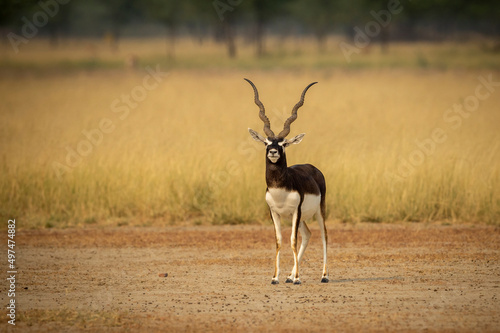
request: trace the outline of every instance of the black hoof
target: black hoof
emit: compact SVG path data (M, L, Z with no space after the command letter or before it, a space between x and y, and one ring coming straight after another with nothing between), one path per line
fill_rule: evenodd
M321 281L321 283L328 283L329 281L329 279L325 277L323 277Z
M297 280L292 283L295 285L300 285L301 283L301 281L299 280Z
M271 284L274 285L279 284L279 281L277 280L272 280Z
M285 282L288 283L293 283L293 280L291 278L287 278Z

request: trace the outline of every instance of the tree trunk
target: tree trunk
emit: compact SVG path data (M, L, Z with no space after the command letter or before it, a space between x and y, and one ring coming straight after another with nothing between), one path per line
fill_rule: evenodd
M110 41L110 48L113 53L115 53L119 51L120 34L120 30L119 28L115 28L112 33L112 37Z
M326 41L327 37L326 30L325 28L318 28L315 33L317 41L318 49L319 53L325 53L326 49Z
M257 22L255 39L256 37L256 53L257 57L261 57L264 56L265 52L264 37L264 23L262 20L258 20Z
M50 25L48 31L49 29L49 43L50 47L56 49L59 45L59 28L56 26Z
M382 27L380 36L381 50L383 54L389 53L388 52L390 36L390 25L388 26Z
M232 23L227 19L223 22L224 35L227 47L228 52L228 56L232 59L236 58L237 53L236 50L235 38L234 27Z
M175 54L176 34L176 28L175 24L169 23L166 24L167 30L167 55L168 59L173 60L175 59Z

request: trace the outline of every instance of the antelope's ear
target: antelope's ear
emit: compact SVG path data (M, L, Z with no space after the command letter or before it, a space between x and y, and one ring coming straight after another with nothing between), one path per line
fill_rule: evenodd
M303 133L296 136L289 140L287 139L285 139L284 147L287 147L292 144L299 144L302 140L305 135L305 133Z
M258 142L263 142L261 143L267 144L267 140L261 135L255 131L249 128L248 130L253 139Z

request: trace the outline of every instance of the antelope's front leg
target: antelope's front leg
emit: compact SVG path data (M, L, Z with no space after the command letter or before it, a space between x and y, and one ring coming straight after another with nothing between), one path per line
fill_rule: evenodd
M281 226L281 222L280 215L276 213L271 210L271 216L274 224L275 230L276 248L275 269L274 274L272 280L272 284L277 284L279 283L280 259L280 252L282 241Z
M293 216L292 222L291 243L291 247L293 252L294 258L294 266L290 275L287 279L287 283L301 284L299 276L299 264L297 246L298 231L300 224L301 215L300 206Z

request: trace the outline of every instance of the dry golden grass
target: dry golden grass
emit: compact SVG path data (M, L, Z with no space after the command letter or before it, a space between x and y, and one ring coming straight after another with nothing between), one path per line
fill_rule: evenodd
M289 164L312 163L323 171L327 180L327 202L330 219L346 221L457 221L498 223L500 215L499 86L495 86L472 112L447 114L454 105L470 101L481 81L478 77L500 81L500 72L492 70L447 70L408 68L344 70L330 68L297 70L221 69L172 69L151 62L142 64L139 70L110 69L83 71L9 74L0 78L2 173L0 177L2 215L23 219L25 226L60 226L84 224L150 224L156 221L171 223L245 223L269 220L264 197L264 148L251 140L246 128L262 129L250 86L242 78L250 78L257 86L274 128L279 129L305 86L312 81L320 81L309 92L290 135L308 133L302 143L287 150ZM170 73L156 83L144 67ZM84 133L101 127L101 136L94 133L92 145ZM434 147L427 145L437 128L443 129L435 138ZM135 93L128 107L123 97ZM80 155L67 160L68 150ZM50 62L47 55L32 61ZM395 54L408 52L403 46ZM150 90L142 88L145 78ZM428 143L420 149L417 141ZM483 95L489 91L479 88Z

